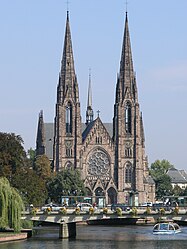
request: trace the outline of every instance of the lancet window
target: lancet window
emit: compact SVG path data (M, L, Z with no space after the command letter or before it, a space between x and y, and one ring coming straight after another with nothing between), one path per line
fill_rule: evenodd
M66 134L72 134L72 106L70 102L69 101L66 107Z
M130 102L127 102L125 109L125 129L126 133L130 133L131 135L132 129L132 113L131 106Z
M132 181L132 165L129 163L127 163L125 167L125 183L131 183Z

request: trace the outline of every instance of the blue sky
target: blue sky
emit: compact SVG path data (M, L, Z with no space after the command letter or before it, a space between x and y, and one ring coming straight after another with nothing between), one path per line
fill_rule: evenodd
M163 0L152 1L144 0L129 0L128 9L129 24L134 65L137 76L140 108L143 114L146 142L146 151L150 164L157 159L167 159L178 169L187 169L187 69L187 31L186 27L187 19L187 0ZM1 32L0 47L0 132L13 132L22 136L26 150L35 146L38 116L39 111L43 109L45 122L53 122L54 118L56 98L56 91L64 38L66 15L66 0L5 0L0 2L0 28ZM116 77L119 70L125 13L125 0L71 0L69 6L72 38L76 73L78 78L82 116L85 121L89 67L92 71L92 82L93 104L94 111L101 110L100 116L103 122L112 122Z

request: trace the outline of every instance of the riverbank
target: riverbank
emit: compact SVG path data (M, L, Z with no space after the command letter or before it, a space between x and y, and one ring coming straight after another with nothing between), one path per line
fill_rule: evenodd
M24 240L28 238L28 236L27 232L23 233L17 233L19 234L12 233L0 232L0 243L5 242L7 242L19 240Z

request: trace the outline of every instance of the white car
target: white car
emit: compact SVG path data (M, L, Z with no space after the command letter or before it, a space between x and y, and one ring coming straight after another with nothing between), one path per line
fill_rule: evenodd
M80 207L80 210L83 211L89 212L89 209L94 207L89 203L81 203L77 206ZM96 209L96 207L93 208Z
M52 208L52 211L59 211L62 207L55 204L48 204L44 206L41 208L41 211L44 211L48 208Z

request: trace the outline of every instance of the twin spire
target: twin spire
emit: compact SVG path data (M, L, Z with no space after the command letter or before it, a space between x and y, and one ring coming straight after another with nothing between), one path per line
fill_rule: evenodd
M57 103L62 104L67 96L71 98L76 102L79 102L78 97L78 87L77 80L75 72L74 64L74 60L73 53L71 36L69 18L69 14L67 11L67 16L65 34L63 52L61 64L61 68L59 76L59 81L57 93Z
M127 88L135 100L137 96L137 93L136 80L133 65L132 54L131 49L130 34L128 24L128 18L127 13L126 11L125 27L123 41L122 47L122 51L120 65L120 70L118 78L118 82L116 92L121 93L121 96L118 95L118 101L123 101L124 98L127 90Z
M63 54L61 64L61 75L65 77L64 80L66 80L67 83L73 83L70 81L72 81L75 74L74 63L73 53L72 44L70 28L69 17L69 13L67 12L66 28L65 35L64 43Z
M136 91L136 81L133 66L132 54L131 49L130 36L128 24L128 17L126 12L125 28L123 41L121 58L120 65L120 69L117 86L116 93L117 95L119 92L118 101L123 101L127 88L135 97ZM67 10L67 16L65 36L63 52L62 60L61 65L61 70L59 80L59 92L61 92L60 97L61 101L64 98L68 91L76 92L72 89L78 89L78 85L76 79L74 64L73 52L72 45L70 28L69 17L69 13ZM89 72L89 77L88 98L87 103L86 120L86 124L90 123L93 119L92 99L91 82L91 75Z

